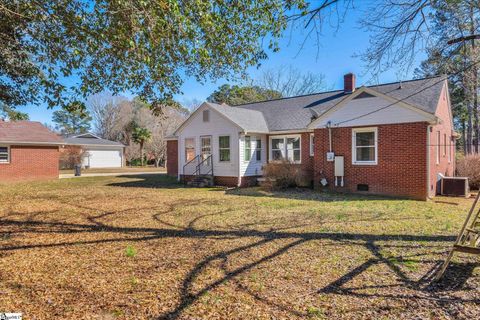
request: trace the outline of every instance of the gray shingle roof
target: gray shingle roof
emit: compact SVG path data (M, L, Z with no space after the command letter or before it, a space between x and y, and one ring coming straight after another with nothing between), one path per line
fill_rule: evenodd
M279 99L235 106L236 107L221 106L224 108L229 108L232 110L244 109L261 112L270 131L275 131L305 129L311 121L313 115L317 116L334 106L349 94L341 90L337 90L329 92ZM405 102L431 114L435 113L436 108L444 82L445 77L434 77L425 79L413 80L402 82L400 89L399 82L380 85L369 86L369 88L399 100L404 99ZM237 116L241 118L239 111Z
M79 135L69 135L65 137L64 138L65 144L70 145L74 145L95 146L111 146L122 147L125 146L121 143L114 141L104 139L92 136L88 137L81 137L83 136L76 137Z
M242 128L246 132L264 133L268 133L269 131L265 118L262 112L256 110L252 110L245 108L239 108L233 107L226 105L221 105L213 103L206 102L210 107L220 113L227 118Z

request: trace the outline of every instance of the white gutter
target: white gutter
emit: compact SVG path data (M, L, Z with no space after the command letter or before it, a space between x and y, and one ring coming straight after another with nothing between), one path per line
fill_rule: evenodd
M73 143L64 143L61 145L72 146L77 146L94 147L109 147L122 148L126 147L125 145L121 144L117 145L103 144L91 144Z
M30 145L49 146L61 146L66 144L63 142L42 142L24 141L0 141L0 144L17 145Z

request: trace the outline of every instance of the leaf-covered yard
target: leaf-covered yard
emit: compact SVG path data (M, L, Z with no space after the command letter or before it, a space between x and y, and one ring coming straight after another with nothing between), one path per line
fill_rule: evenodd
M434 203L382 198L325 194L309 191L297 191L269 194L256 189L227 190L219 189L185 189L162 175L69 179L46 183L34 183L0 187L0 312L22 312L25 319L77 318L100 319L164 319L270 319L274 318L397 319L455 319L480 317L480 270L477 257L457 255L443 282L434 285L430 284L431 271L442 261L458 230L472 199L438 198Z

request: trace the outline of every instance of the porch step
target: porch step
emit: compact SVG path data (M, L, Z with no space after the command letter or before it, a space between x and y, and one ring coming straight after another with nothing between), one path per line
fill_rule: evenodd
M210 187L214 185L214 179L213 175L196 175L191 181L187 182L187 185L193 187Z

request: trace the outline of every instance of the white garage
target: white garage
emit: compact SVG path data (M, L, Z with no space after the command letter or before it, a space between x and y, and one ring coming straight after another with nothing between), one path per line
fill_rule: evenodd
M122 163L123 159L122 155L123 151L123 148L119 149L108 149L90 148L86 148L86 155L83 161L83 166L91 168L115 168L122 167Z
M66 145L74 146L78 146L82 148L86 151L83 161L83 166L87 168L118 168L123 167L124 159L124 145L118 142L104 139L90 133L83 134L73 135L64 138Z

